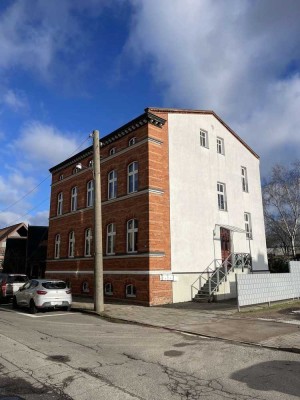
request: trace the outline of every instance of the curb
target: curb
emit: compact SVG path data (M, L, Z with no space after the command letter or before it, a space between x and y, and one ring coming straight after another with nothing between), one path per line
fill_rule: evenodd
M166 330L170 332L181 333L201 337L208 339L214 339L219 341L223 341L234 344L239 344L249 346L253 346L270 350L280 351L300 354L300 348L294 347L284 347L270 346L254 342L250 342L246 341L229 339L211 335L202 334L191 331L185 330L181 330L158 325L152 325L152 324L135 321L114 317L108 316L110 315L104 313L100 315L93 310L77 308L72 307L72 311L76 311L88 314L111 321L111 322L132 324L147 327Z

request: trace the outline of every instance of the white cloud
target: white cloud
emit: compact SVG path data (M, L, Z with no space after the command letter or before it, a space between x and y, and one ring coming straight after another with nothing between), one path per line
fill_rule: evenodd
M189 0L142 1L131 0L134 10L130 36L124 49L124 54L134 60L137 65L150 65L153 78L157 86L161 88L165 106L206 109L212 109L216 112L249 143L253 145L256 151L269 162L270 149L288 141L299 142L295 127L299 126L299 76L295 73L300 67L300 49L299 45L300 29L299 19L300 11L300 2L292 0L273 0L272 2L231 0L229 8L227 1Z
M38 212L34 215L29 217L29 219L27 216L27 222L29 225L42 226L48 226L49 224L49 210L44 210L46 211L40 211Z
M31 163L35 168L38 167L44 166L45 169L53 166L71 156L78 148L78 143L76 138L73 134L61 132L55 126L44 124L38 121L34 121L29 123L28 123L22 128L20 136L17 141L14 141L11 147L20 152L22 152L23 158ZM87 147L88 143L84 146Z
M4 104L13 110L16 111L24 110L28 108L28 103L24 93L19 91L14 91L10 89L4 93L2 101Z

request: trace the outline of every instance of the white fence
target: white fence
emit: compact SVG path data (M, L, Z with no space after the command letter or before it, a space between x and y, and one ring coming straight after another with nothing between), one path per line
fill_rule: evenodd
M292 261L289 263L290 273L276 273L272 274L268 273L264 274L263 273L257 274L237 275L237 285L238 307L264 303L269 303L276 301L298 298L300 297L300 261Z

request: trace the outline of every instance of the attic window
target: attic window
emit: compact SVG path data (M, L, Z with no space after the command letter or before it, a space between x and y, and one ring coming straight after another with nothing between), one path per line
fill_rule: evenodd
M73 169L73 174L75 174L79 172L80 170L80 168L76 167Z
M131 146L135 144L136 142L136 138L134 137L130 139L128 143L128 146Z
M62 180L63 180L64 177L62 173L59 177L60 182Z
M93 159L91 159L88 164L88 166L92 168L94 164L94 163Z
M116 148L114 147L110 149L109 154L110 155L112 155L116 153Z

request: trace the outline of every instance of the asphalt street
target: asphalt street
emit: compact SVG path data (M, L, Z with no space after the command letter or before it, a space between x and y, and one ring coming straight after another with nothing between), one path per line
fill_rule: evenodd
M262 399L300 399L300 355L248 345L237 344L180 333L170 332L160 328L152 328L131 324L112 322L90 314L59 312L40 313L33 316L26 311L12 310L11 305L0 305L0 399L48 400L53 399L100 400L137 399L141 400L196 399L214 400L227 399L243 400Z

